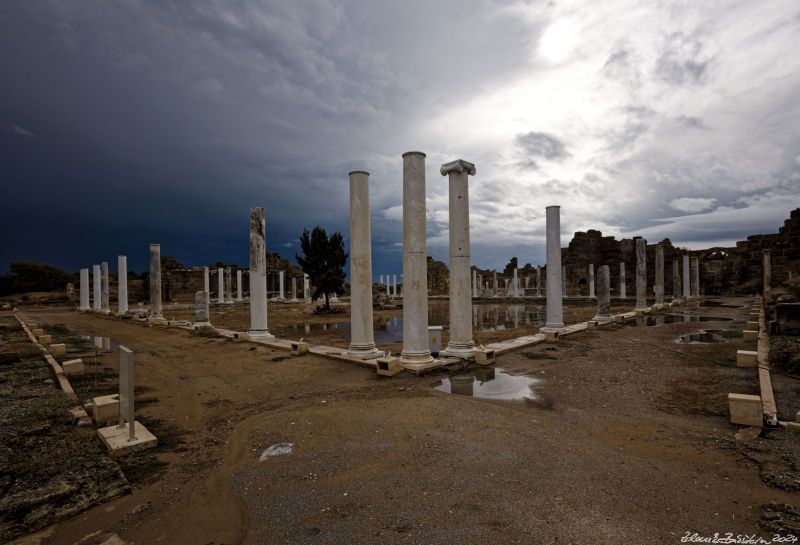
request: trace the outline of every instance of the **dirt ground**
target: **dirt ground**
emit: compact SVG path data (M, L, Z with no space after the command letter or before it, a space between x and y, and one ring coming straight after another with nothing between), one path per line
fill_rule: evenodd
M727 306L681 307L678 312L734 319L726 321L668 323L657 327L617 325L571 335L552 345L542 344L499 357L495 366L511 374L537 377L536 398L528 401L493 401L444 393L433 389L446 374L378 376L370 369L312 355L293 357L279 350L89 314L54 309L22 310L29 320L61 332L109 336L136 351L137 417L160 439L159 449L119 461L133 491L54 525L25 543L93 545L116 533L126 543L224 544L319 543L681 543L688 535L755 534L766 539L800 532L798 461L800 437L780 429L753 433L728 423L727 393L758 393L755 370L735 368L735 350L748 347L739 336L747 314L745 299L716 299ZM800 380L788 373L773 377L781 419L793 420ZM270 329L279 335L306 318L308 310L270 306ZM707 345L676 344L678 336L710 328L729 331L724 342ZM114 359L106 355L102 365L108 381L95 387L88 376L75 389L87 393L113 387ZM229 318L211 316L215 325L246 330L245 312L231 311ZM258 460L265 448L283 442L294 444L290 454ZM527 332L488 331L481 343ZM328 331L311 340L331 345L337 332ZM399 311L377 311L378 321L400 315ZM315 318L330 323L350 320L344 315ZM180 310L166 310L168 316L181 319ZM572 316L592 315L594 309L583 309Z

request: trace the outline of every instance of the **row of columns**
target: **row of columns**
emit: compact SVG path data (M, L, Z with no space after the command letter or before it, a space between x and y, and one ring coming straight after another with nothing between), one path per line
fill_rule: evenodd
M108 262L103 261L100 265L93 265L92 275L93 287L93 310L105 312L110 312L109 281L109 271ZM121 254L118 258L118 314L124 314L128 312L127 278L127 257ZM90 310L89 268L82 268L79 275L80 279L79 309L85 311Z

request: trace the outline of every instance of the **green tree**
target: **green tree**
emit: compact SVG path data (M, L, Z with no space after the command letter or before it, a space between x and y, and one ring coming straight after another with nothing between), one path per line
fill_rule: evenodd
M326 310L330 309L328 297L328 293L341 293L346 276L344 269L348 255L344 250L344 242L341 233L335 232L328 236L325 230L317 226L310 232L305 228L300 239L300 246L303 255L295 254L296 259L304 273L308 274L310 282L314 287L312 295L312 302L324 296Z
M50 291L63 290L68 282L74 282L74 278L59 268L49 265L30 262L17 261L10 264L9 269L9 274L0 276L0 295L6 295L14 293L21 293L39 291Z

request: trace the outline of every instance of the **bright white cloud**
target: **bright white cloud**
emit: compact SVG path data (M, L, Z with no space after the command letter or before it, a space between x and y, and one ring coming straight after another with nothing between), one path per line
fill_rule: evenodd
M669 203L669 206L682 212L692 213L706 210L717 202L715 198L698 198L685 197L681 198L675 199Z

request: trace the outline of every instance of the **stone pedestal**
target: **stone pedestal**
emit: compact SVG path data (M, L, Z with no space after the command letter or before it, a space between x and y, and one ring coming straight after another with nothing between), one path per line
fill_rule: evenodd
M766 294L771 291L771 255L770 250L762 250L762 258L763 280L763 293Z
M646 241L640 237L634 237L635 242L636 260L636 303L635 310L643 311L648 310L646 295Z
M690 259L690 296L695 297L699 296L699 291L698 276L699 272L698 267L698 260L696 257Z
M428 343L427 264L425 173L425 154L420 152L408 152L403 155L403 296L403 347L400 360L401 364L407 367L423 367L433 362Z
M660 243L656 246L655 263L655 285L654 289L655 299L655 303L662 306L664 302L664 248Z
M620 298L627 298L626 288L625 263L621 261L619 265L620 275Z
M682 284L683 290L683 298L687 300L690 296L690 278L689 255L682 255L682 273L683 280Z
M90 301L89 290L89 272L88 268L81 268L80 271L80 301L79 310L89 310L90 306L89 305Z
M384 356L383 352L377 349L374 341L373 322L372 288L371 237L369 191L369 173L362 171L349 172L350 200L350 242L351 320L351 342L346 355L358 359L373 359Z
M563 305L562 298L563 294L560 237L560 206L548 206L546 210L546 293L547 297L546 310L546 324L542 331L560 331L564 330L563 315Z
M103 261L105 262L101 262L101 310L104 312L109 312L110 308L109 283L109 271L108 262Z
M123 255L118 255L118 312L120 315L128 313L128 300L127 277L127 258Z
M209 318L209 294L205 291L197 291L195 295L194 322L194 327L210 327L211 325Z
M268 331L267 300L267 281L265 240L266 236L265 221L265 211L263 207L251 207L250 212L249 268L250 310L250 329L247 337L254 339L272 339L275 337Z
M94 264L92 273L93 289L93 294L92 309L96 311L101 311L101 273L99 264Z
M450 313L450 336L448 345L441 355L465 358L472 356L474 349L471 318L472 312L472 304L470 290L470 246L468 176L477 173L474 164L460 159L441 166L440 173L449 177L449 225L450 271L449 299ZM517 273L515 268L514 277L516 286Z
M163 319L162 308L161 279L160 244L149 244L149 256L150 260L149 267L149 284L150 306L150 317L156 319Z
M678 259L674 259L673 264L673 280L672 298L673 302L680 302L682 298L681 296L682 292L681 283L680 267Z
M595 280L594 265L589 263L589 297L594 299L595 295Z
M237 293L236 300L238 301L242 301L243 299L242 276L242 270L238 269L237 270Z
M597 313L593 320L600 322L607 322L613 320L610 307L610 269L606 264L598 268L598 293L597 297L598 307Z

